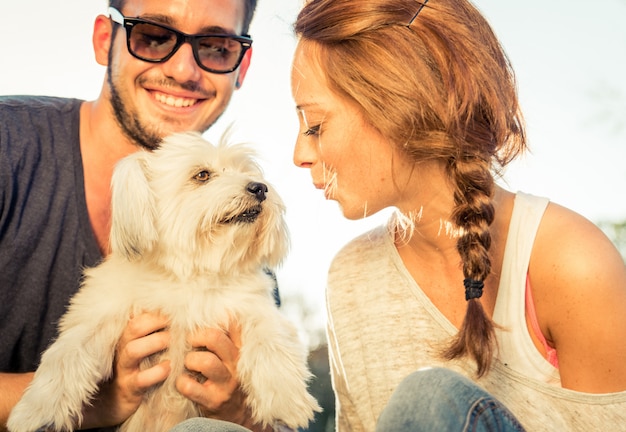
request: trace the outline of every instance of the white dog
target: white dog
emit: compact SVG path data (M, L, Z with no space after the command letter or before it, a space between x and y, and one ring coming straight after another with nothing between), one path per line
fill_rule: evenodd
M131 315L143 311L158 311L170 317L171 344L168 351L151 358L150 365L169 357L172 370L167 380L147 393L140 407L120 428L124 431L165 431L187 418L201 415L197 406L177 392L174 380L185 371L183 360L190 347L186 341L189 333L201 328L226 326L233 317L240 324L242 345L237 370L253 420L265 424L284 424L292 428L305 427L319 407L306 389L310 373L306 364L306 348L300 342L295 327L276 308L272 294L274 281L263 269L279 266L288 251L288 236L284 218L284 206L275 191L265 182L250 150L240 145L214 147L194 132L171 136L154 152L140 151L122 160L115 169L112 184L112 206L111 255L100 265L85 272L85 281L60 323L60 335L44 354L33 381L11 413L7 427L13 432L32 432L42 427L54 430L71 430L81 424L83 407L94 397L100 383L111 377L116 345Z

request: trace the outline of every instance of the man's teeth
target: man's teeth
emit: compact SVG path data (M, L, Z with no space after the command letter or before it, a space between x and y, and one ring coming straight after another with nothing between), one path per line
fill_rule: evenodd
M166 95L159 93L155 93L156 100L167 105L175 107L188 107L194 105L197 101L197 99L176 98L176 97L170 95Z

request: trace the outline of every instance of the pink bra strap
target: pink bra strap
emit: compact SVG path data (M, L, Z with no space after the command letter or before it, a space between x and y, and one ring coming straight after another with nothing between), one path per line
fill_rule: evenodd
M556 349L549 346L539 326L536 313L532 292L528 275L526 279L525 300L525 307L526 313L530 321L531 328L546 350L548 362L558 369L558 359Z

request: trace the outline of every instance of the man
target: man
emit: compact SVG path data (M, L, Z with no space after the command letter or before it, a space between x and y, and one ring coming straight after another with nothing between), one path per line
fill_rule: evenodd
M0 425L4 425L12 408L31 379L40 355L56 335L56 325L70 298L78 288L82 267L95 265L107 254L110 217L110 181L115 162L141 147L152 149L169 133L188 130L205 131L222 115L233 93L244 81L251 57L250 40L245 37L256 6L256 0L110 0L109 16L97 16L92 39L97 62L108 67L99 99L88 102L56 98L28 97L0 97L0 346ZM145 389L164 380L170 369L166 362L140 372L141 359L168 347L167 318L146 312L132 317L119 343L113 378L102 386L92 408L85 409L82 428L114 426L124 421L137 408ZM176 384L181 393L202 406L206 416L232 421L253 429L235 376L239 344L237 328L228 333L209 328L191 342L204 350L186 359L186 366L208 378L204 384L183 376ZM230 37L193 38L199 34L218 34Z

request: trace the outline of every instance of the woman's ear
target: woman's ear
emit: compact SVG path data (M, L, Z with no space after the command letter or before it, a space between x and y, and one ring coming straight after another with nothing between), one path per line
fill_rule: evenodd
M92 38L92 42L97 63L104 66L108 66L109 52L111 48L112 33L113 29L113 24L110 18L104 15L98 15L95 20Z

